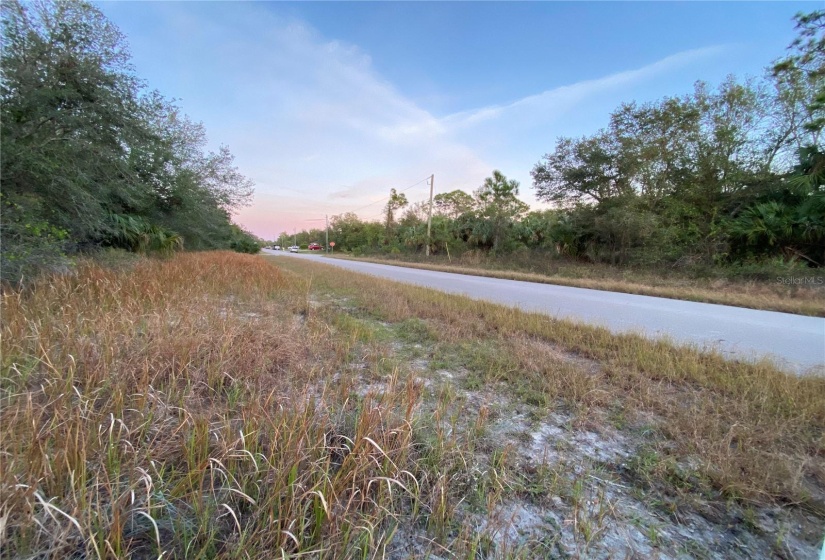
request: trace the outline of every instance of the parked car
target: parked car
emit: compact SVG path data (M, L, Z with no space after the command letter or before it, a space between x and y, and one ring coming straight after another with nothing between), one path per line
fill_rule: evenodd
M274 250L281 250L281 246L279 245L275 245L271 248Z
M299 247L294 245L289 247L289 251L293 253L297 253L299 251Z
M314 242L309 244L308 249L311 251L320 251L322 248L320 244Z

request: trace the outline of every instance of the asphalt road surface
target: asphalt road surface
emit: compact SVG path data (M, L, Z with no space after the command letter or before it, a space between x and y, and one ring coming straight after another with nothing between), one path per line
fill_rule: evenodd
M714 349L731 358L746 359L772 358L780 367L798 373L825 373L825 318L809 317L791 314L604 291L465 275L327 258L317 254L291 254L286 252L264 250L265 254L294 258L310 259L357 272L520 308L527 311L542 312L557 318L564 318L607 327L614 332L640 332L652 337L663 337L679 343Z

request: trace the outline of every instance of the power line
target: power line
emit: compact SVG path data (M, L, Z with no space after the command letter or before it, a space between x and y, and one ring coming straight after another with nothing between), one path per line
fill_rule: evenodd
M363 209L385 201L390 199L392 195L386 197L356 209L349 211L354 213L359 211ZM425 178L399 191L397 191L398 193L405 192L416 186L429 180L429 177L425 177Z

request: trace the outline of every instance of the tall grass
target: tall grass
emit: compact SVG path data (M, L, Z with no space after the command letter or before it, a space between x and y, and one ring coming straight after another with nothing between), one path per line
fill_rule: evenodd
M614 336L605 331L340 271L313 263L287 261L278 269L262 258L232 253L182 254L163 261L145 259L119 272L83 264L75 274L47 277L3 294L0 393L0 558L419 558L429 553L456 558L536 558L550 550L506 541L509 507L514 499L549 500L550 491L569 498L579 557L587 557L612 517L607 508L588 503L584 472L568 473L563 463L528 472L517 465L518 440L499 445L486 434L492 413L485 405L467 410L461 388L446 382L427 388L392 348L397 343L468 372L468 382L503 391L539 410L562 406L578 411L578 423L649 419L644 452L628 462L622 483L665 484L686 502L699 494L756 505L798 504L823 519L825 380L789 377L767 364L740 364L632 336Z
M84 265L74 274L41 279L22 291L4 294L0 404L0 557L9 558L272 558L307 556L329 558L367 557L386 546L399 519L432 507L428 500L428 475L416 463L412 419L420 400L420 388L391 374L386 392L355 398L345 378L332 386L325 383L344 366L351 339L331 337L329 325L315 319L304 280L288 280L262 259L230 253L186 254L167 261L144 260L129 271L114 272Z
M304 274L313 274L317 286L325 285L358 301L359 306L388 321L402 321L414 316L427 321L441 345L450 345L451 351L475 343L474 356L487 355L477 367L470 359L463 365L480 370L482 384L505 380L512 389L547 407L559 400L591 417L591 422L604 421L609 409L618 407L628 416L645 420L658 436L652 443L658 456L656 474L673 489L691 492L712 492L724 499L732 498L755 504L801 504L825 517L825 378L818 376L792 376L768 362L752 363L728 361L721 356L631 334L615 335L605 329L563 321L422 288L385 281L362 275L341 275L334 267L290 261L288 267Z

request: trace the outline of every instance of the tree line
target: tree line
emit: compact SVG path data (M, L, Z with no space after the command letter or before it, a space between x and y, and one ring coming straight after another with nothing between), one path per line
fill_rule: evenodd
M822 131L825 120L825 10L796 16L798 35L784 58L778 59L762 78L738 81L731 76L716 88L699 81L691 93L648 103L625 103L612 112L606 127L592 135L579 138L562 137L533 167L531 174L537 199L552 205L552 210L531 210L517 198L520 186L497 171L472 193L459 190L435 196L430 248L434 253L481 251L499 255L525 250L595 262L649 266L731 266L765 263L819 267L825 265L825 155L822 148ZM427 202L411 204L392 191L382 222L363 222L353 213L333 217L329 234L339 250L357 253L419 253L425 249ZM300 233L301 238L323 239L323 230Z
M0 175L2 179L0 237L2 244L2 280L14 281L44 268L64 267L72 255L109 246L141 252L228 248L258 252L257 240L231 221L230 212L249 201L254 185L234 166L232 153L225 147L209 152L204 127L188 118L175 102L148 88L133 70L124 36L97 8L87 2L46 0L34 3L11 0L2 3L2 53Z

